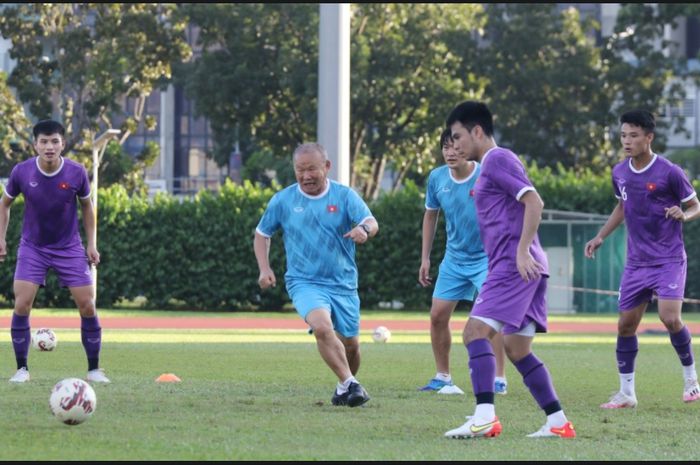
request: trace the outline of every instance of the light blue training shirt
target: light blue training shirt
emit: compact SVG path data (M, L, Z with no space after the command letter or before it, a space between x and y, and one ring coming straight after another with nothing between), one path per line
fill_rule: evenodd
M269 238L278 230L282 230L286 255L287 267L285 278L287 288L299 284L309 284L328 287L338 293L355 294L358 284L358 275L355 260L355 243L349 238L342 237L355 226L373 217L369 208L357 193L348 187L329 179L327 189L316 197L303 193L298 183L291 185L275 194L271 199L256 229L258 233Z

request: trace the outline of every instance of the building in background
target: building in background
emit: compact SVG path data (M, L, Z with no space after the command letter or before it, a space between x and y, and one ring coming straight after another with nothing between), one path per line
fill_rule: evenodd
M230 173L232 180L240 182L240 163L233 163L231 171L228 166L220 167L211 159L207 157L207 152L213 150L213 140L211 128L206 118L195 116L194 103L187 98L183 89L178 86L169 85L165 91L156 89L148 98L143 116L150 115L156 118L158 127L153 131L149 131L141 124L135 133L127 139L123 149L134 156L140 152L148 141L158 142L160 149L160 155L151 167L146 170L145 175L146 182L152 192L165 190L176 195L192 195L201 189L218 190ZM187 29L187 39L193 50L193 59L198 59L201 55L201 47L196 46L198 30L196 26L190 25Z
M160 145L160 154L154 165L145 171L145 179L152 192L164 190L177 195L191 195L203 188L217 190L227 177L237 182L241 181L241 154L232 147L228 166L220 167L205 155L214 147L211 129L206 119L195 115L193 102L186 97L182 88L171 85L165 90L155 90L147 100L144 116L150 115L156 118L158 127L153 131L147 131L143 125L127 139L124 149L134 155L140 152L148 141L154 141ZM684 116L685 134L668 134L667 152L671 154L674 150L700 147L700 121L697 116L699 111L700 90L694 82L685 82L686 98L680 105L660 109L659 116L668 120ZM679 42L679 47L675 52L686 58L691 69L700 69L700 63L697 57L700 46L700 21L696 16L679 19L677 29L666 28L665 38ZM575 7L585 16L592 16L600 22L601 29L595 33L598 42L612 34L620 7L620 3L557 3L559 9ZM0 68L9 73L15 64L8 53L11 46L10 41L0 38ZM188 42L193 46L193 60L201 56L201 48L196 46L198 27L191 25L187 31ZM115 120L115 127L120 124L121 120ZM128 112L130 102L126 102Z
M155 130L149 132L142 122L136 131L125 141L124 150L133 155L140 153L148 142L156 142L160 148L160 154L152 166L143 174L151 192L164 191L180 195L191 195L203 188L217 191L229 174L229 167L220 167L212 160L207 157L206 153L213 148L213 140L210 127L206 119L195 115L193 102L186 97L183 88L170 85L164 90L156 89L148 98L145 105L143 120L150 115L158 121ZM0 37L0 70L10 73L16 64L9 54L12 45L11 41ZM193 59L197 59L201 54L201 48L195 46L198 29L191 25L187 31L188 42L193 46ZM230 173L232 178L240 183L240 153L237 160L233 151L234 171ZM133 112L134 99L127 99L123 102L126 115ZM124 117L114 117L113 126L118 127L122 124Z

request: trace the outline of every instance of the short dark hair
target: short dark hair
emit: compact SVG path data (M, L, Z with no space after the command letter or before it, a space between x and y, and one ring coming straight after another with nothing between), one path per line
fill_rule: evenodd
M491 113L485 103L474 101L465 101L456 106L449 115L446 121L446 125L449 129L454 123L459 122L470 131L476 126L479 125L487 136L493 136L493 118Z
M440 151L448 142L452 142L452 138L451 129L448 127L443 130L440 137Z
M637 126L642 128L646 134L655 132L656 125L654 116L651 112L641 109L637 109L623 113L620 118L620 124L625 124L625 123Z
M33 133L35 140L40 135L50 135L58 133L63 137L65 137L65 129L63 125L55 120L48 119L37 122L33 129Z

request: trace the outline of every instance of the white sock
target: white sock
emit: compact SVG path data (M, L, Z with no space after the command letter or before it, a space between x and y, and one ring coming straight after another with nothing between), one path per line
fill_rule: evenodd
M336 389L336 393L340 395L341 394L343 394L348 391L349 385L353 382L357 382L357 380L353 377L355 376L351 376L342 383L338 382Z
M452 381L451 375L448 373L441 372L437 372L434 378L444 382L448 382Z
M474 417L487 421L492 421L495 417L495 408L494 404L481 403L483 404L477 404L475 410Z
M551 414L547 416L547 426L554 427L558 428L564 426L568 421L563 411L564 410L560 410Z
M620 381L620 391L625 394L632 397L636 397L635 390L635 376L634 372L630 373L619 373Z
M502 377L496 376L495 378L495 382L501 382L505 384L507 383L506 377Z
M692 379L697 380L697 371L696 373L695 363L692 364L688 366L682 366L684 375L684 379Z

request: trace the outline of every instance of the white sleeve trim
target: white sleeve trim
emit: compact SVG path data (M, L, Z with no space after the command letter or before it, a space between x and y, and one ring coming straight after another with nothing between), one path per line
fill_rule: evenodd
M365 224L363 223L369 219L375 219L376 222L376 219L371 215L369 216L368 216L362 219L358 224L358 225L361 224Z
M698 193L694 192L692 194L687 197L683 199L681 199L681 202L685 203L686 202L697 196L697 194Z
M15 199L15 196L10 195L5 189L3 192L3 196L4 195L11 199Z
M439 207L435 208L429 207L426 203L425 208L427 210L433 211L441 209Z
M89 194L83 197L81 197L79 196L80 199L83 200L87 199L91 197L91 193L89 193Z
M255 232L262 236L266 238L270 238L272 236L265 233L258 228L256 228Z
M531 191L536 191L536 189L532 186L526 186L519 191L516 196L516 200L518 200L519 201L526 192Z
M619 201L622 197L616 194L614 194L614 195Z

